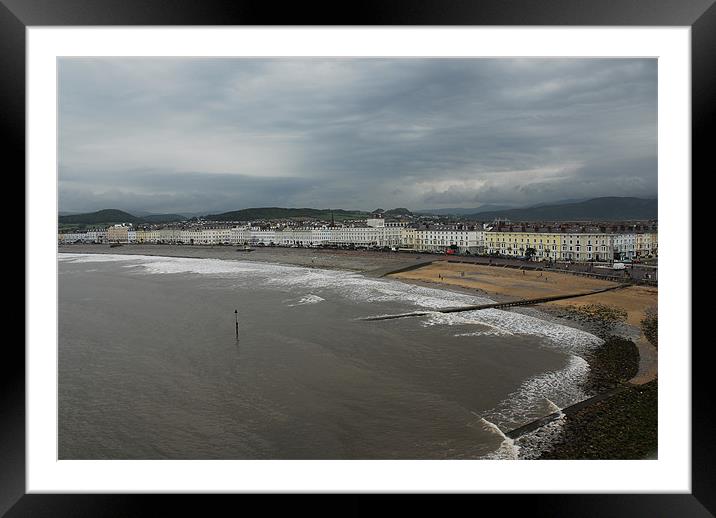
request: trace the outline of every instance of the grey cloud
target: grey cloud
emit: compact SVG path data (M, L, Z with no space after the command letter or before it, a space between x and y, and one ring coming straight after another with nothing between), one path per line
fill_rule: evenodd
M363 208L405 206L417 209L429 206L471 206L477 203L533 204L557 199L607 195L654 195L656 191L656 59L311 59L64 58L59 62L60 210L91 210L111 206L153 211L211 211L270 205Z

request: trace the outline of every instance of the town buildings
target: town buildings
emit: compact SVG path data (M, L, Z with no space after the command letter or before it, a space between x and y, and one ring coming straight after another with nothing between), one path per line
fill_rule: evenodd
M501 221L490 224L458 224L442 225L385 220L379 216L364 220L341 224L320 224L293 226L289 223L263 222L254 224L236 225L212 222L134 227L130 224L116 224L104 229L93 229L82 232L60 233L58 239L60 243L146 243L200 245L225 245L303 247L342 247L372 249L386 249L421 252L476 254L528 259L538 261L597 261L631 260L657 256L658 236L655 226L622 226L564 225L545 226L511 225Z
M79 232L74 232L60 233L58 237L61 244L74 243L78 242L83 243L105 243L108 241L107 234L107 229L103 228L92 228Z
M113 243L129 243L129 235L128 231L130 226L126 224L116 224L111 226L107 230L107 238L108 242Z
M608 261L613 259L612 238L609 234L589 232L568 232L563 233L530 231L511 231L488 232L486 245L487 253L514 257L527 257L539 260L594 261Z

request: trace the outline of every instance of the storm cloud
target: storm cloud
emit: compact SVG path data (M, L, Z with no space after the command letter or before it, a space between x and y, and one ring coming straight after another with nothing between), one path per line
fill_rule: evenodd
M657 64L655 59L541 59L363 58L357 59L267 58L64 58L59 61L59 198L61 211L86 211L108 208L154 212L211 212L265 206L365 209L401 207L413 208L470 207L491 204L522 206L558 200L604 196L657 196Z

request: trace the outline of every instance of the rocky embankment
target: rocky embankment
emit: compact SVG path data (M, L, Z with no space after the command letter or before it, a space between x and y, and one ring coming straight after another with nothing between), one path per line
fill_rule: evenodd
M596 309L596 311L576 312L565 311L562 316L571 320L578 326L595 334L605 340L603 345L591 352L587 359L590 365L590 371L585 391L592 394L599 394L618 387L614 395L584 407L564 418L561 434L555 437L550 449L541 454L540 459L634 459L657 458L657 439L658 379L642 385L627 384L639 371L639 351L633 340L625 338L634 336L635 330L621 324L618 315L607 310Z
M582 409L565 419L561 435L554 442L551 449L541 454L540 459L559 459L563 460L584 459L636 459L657 458L658 400L657 379L646 384L628 387L613 396Z

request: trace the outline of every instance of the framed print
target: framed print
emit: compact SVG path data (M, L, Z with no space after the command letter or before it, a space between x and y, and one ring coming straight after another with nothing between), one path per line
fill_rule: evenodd
M716 8L708 1L600 5L593 2L431 4L392 3L361 10L352 17L308 8L273 12L252 2L183 4L64 1L50 3L1 0L3 124L8 129L7 152L25 172L26 340L24 354L16 346L4 382L0 510L8 515L140 514L143 493L466 493L490 499L514 498L539 516L714 515L713 445L704 353L691 345L691 167L704 167L714 112ZM369 502L355 495L352 512Z

